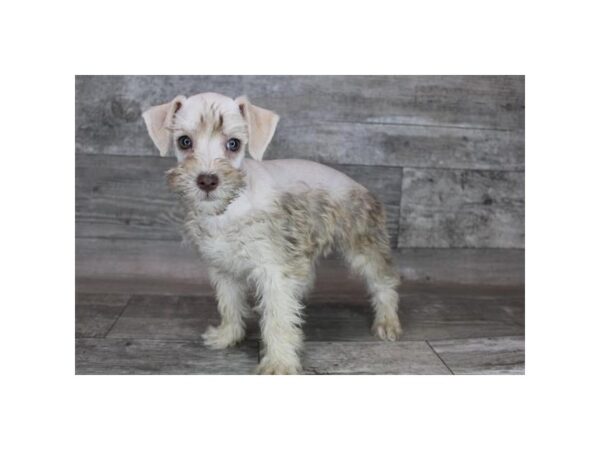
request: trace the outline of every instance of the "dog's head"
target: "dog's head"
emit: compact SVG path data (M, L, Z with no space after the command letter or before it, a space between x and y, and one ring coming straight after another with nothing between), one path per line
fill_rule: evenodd
M261 159L274 133L279 118L275 113L252 105L245 96L233 99L214 93L203 93L187 98L179 96L168 103L152 107L142 114L150 136L162 156L166 156L172 148L180 164L168 173L169 186L184 197L188 201L193 201L195 206L209 213L218 214L223 212L231 201L236 198L244 187L242 164L246 150L256 161Z

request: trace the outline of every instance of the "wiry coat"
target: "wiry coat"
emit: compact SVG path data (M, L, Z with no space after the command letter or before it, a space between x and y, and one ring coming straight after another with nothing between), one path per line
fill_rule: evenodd
M223 348L239 342L244 336L244 318L247 314L246 294L249 288L258 294L262 336L266 348L258 370L262 373L296 373L301 369L299 353L302 340L301 323L302 299L313 284L316 260L334 250L342 253L352 269L363 276L367 282L375 312L374 332L382 339L395 340L401 331L397 313L398 296L396 291L399 281L390 258L384 208L366 189L343 174L320 164L297 160L261 161L266 143L251 141L260 135L271 137L277 120L269 116L265 109L253 114L253 107L245 98L236 101L214 94L202 94L172 105L160 105L166 111L164 120L170 130L183 129L204 145L187 154L178 154L181 164L168 172L168 184L179 196L186 210L185 233L208 264L222 318L221 326L209 328L204 336L206 344L214 348ZM217 150L219 144L233 134L234 127L241 142L257 160L244 159L243 152L232 154ZM198 176L205 173L218 175L219 185L215 191L204 193L197 185ZM272 128L265 130L265 121Z

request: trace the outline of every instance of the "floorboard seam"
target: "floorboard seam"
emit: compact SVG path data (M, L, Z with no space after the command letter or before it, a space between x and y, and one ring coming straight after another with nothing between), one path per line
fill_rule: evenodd
M441 357L435 350L428 340L425 341L429 347L437 357L449 371L451 373L449 374L455 375L455 373L453 371L446 363Z
M133 295L129 295L127 300L125 304L119 313L117 317L109 329L104 335L102 338L107 338L109 334L113 329L116 324L121 317L125 310L129 304Z
M516 334L511 332L510 334L486 335L481 335L483 336L476 335L465 337L459 337L455 338L451 337L447 338L443 338L427 339L428 345L430 341L431 342L458 341L462 341L476 339L487 339L510 338L525 338L525 333ZM409 338L407 341L411 341Z

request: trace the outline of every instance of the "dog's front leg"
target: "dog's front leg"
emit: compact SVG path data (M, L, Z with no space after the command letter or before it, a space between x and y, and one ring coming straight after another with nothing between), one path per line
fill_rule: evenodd
M297 374L301 369L300 359L298 354L302 346L301 315L302 305L300 301L302 283L285 276L276 269L262 272L257 284L260 295L259 309L261 313L261 334L264 347L262 357L257 372L261 374Z
M245 334L245 327L244 318L249 316L249 311L246 300L246 292L244 284L230 275L216 269L212 268L209 271L210 280L215 289L218 306L221 317L221 324L217 327L209 326L203 336L205 345L213 349L223 349L235 345L243 339Z

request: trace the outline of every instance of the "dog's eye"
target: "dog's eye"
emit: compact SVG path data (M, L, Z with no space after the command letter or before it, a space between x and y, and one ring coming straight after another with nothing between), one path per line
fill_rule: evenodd
M181 150L187 150L191 148L192 146L192 141L190 137L186 135L179 137L177 141L178 145Z
M234 152L235 152L240 149L240 144L241 144L240 140L235 138L231 138L226 142L226 146L227 150Z

